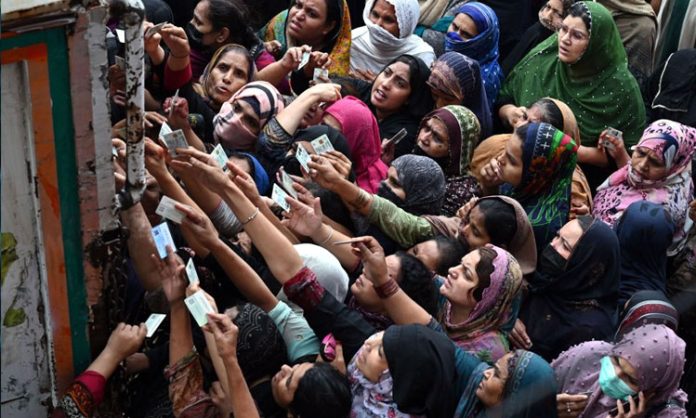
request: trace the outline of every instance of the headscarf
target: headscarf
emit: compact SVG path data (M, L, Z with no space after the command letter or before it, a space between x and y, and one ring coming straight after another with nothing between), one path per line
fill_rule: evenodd
M479 357L488 357L494 361L503 356L507 350L506 344L501 341L502 336L499 328L509 321L513 311L512 305L522 285L522 274L519 264L511 254L501 248L489 244L485 247L495 250L496 256L493 262L493 271L490 276L490 285L483 290L481 298L471 311L467 319L460 323L453 323L451 319L452 309L452 304L447 300L441 313L441 321L450 337L460 348L473 353L477 353Z
M495 12L487 5L475 1L466 3L455 12L455 16L461 13L467 14L475 23L479 33L471 39L463 40L456 32L448 32L445 37L445 52L455 51L478 61L480 66L489 106L494 107L503 79L502 70L498 62L499 52L499 23Z
M671 54L667 59L662 70L653 74L650 85L653 89L648 90L655 95L648 109L649 120L670 119L691 126L696 126L696 49L691 48L677 51Z
M599 386L600 358L609 355L620 356L628 361L637 371L639 389L644 392L649 391L654 394L648 401L647 409L651 412L653 407L658 406L658 410L647 415L669 418L683 417L686 413L683 407L686 401L686 394L679 389L679 383L684 367L685 342L669 328L661 325L644 325L633 330L627 334L615 345L601 341L589 341L576 346L564 352L552 364L559 385L558 392L575 394L590 391L586 407L582 415L586 418L604 418L610 410L616 408L616 400L603 394ZM670 400L670 405L663 404Z
M443 333L435 331L423 325L401 325L390 327L384 332L383 347L393 381L393 398L400 410L406 413L431 417L452 417L458 400L455 390L455 349L453 344Z
M621 277L619 301L619 307L637 291L644 290L658 290L662 292L666 292L667 270L667 250L671 244L675 228L671 217L661 205L645 201L636 201L628 207L616 225L615 229L618 237L621 250Z
M575 3L572 7L582 7L590 17L589 42L587 49L577 63L565 64L558 59L558 34L554 34L536 47L519 62L507 77L500 94L500 101L521 104L532 103L541 97L550 96L565 102L573 111L581 129L583 145L595 147L600 133L609 126L623 131L626 145L634 145L645 123L645 110L638 84L627 68L627 57L617 28L609 11L599 3L584 1Z
M414 118L420 119L433 108L434 104L430 91L427 85L431 72L428 66L419 58L414 56L403 54L395 58L389 62L380 70L380 75L389 66L396 62L403 62L409 66L409 79L411 90L410 94L405 105L405 111ZM370 85L370 93L371 91L372 85Z
M381 140L376 119L365 103L354 97L348 96L335 102L326 109L324 113L331 114L341 125L341 131L348 143L358 186L372 194L378 190L380 182L387 176L388 167L381 160Z
M538 255L555 234L568 220L570 205L570 191L572 175L576 162L578 146L572 138L547 123L528 123L527 128L527 134L522 147L523 176L519 185L514 188L510 185L504 185L501 189L503 193L511 196L521 203L528 215L534 231Z
M642 290L633 294L627 302L623 315L615 336L614 341L618 342L628 333L638 327L650 324L664 325L676 332L678 327L679 318L679 314L676 308L668 299L663 292L652 290Z
M235 114L232 104L237 100L242 100L250 104L255 111L259 118L259 126L261 130L269 120L284 109L284 103L281 95L275 87L266 81L255 81L244 86L227 101L223 105L213 121L215 139L225 147L234 150L253 150L258 137L247 129L242 123L240 118Z
M265 195L270 188L270 183L268 175L265 169L261 164L257 158L253 155L249 153L243 152L242 155L247 158L252 168L252 176L254 180L255 184L260 195Z
M377 73L389 62L399 55L407 54L420 58L428 67L434 61L435 55L431 46L413 33L418 22L419 14L418 0L385 0L394 7L400 33L398 38L379 26L373 23L369 18L372 9L377 0L367 0L363 12L363 18L365 26L352 30L351 60L350 65L351 69L369 70Z
M210 104L217 108L220 104L211 103L208 92L215 87L210 85L212 81L210 77L210 73L224 55L232 51L239 53L245 56L249 63L247 71L248 76L246 82L251 82L255 76L256 69L254 60L247 48L238 44L231 43L222 46L216 50L212 57L204 69L199 79L199 83L194 85L194 90Z
M504 386L502 410L502 416L508 418L522 418L555 417L557 413L556 396L557 386L553 370L549 364L540 356L530 351L522 350L515 350L512 356L508 361L508 378Z
M447 52L438 58L434 63L427 84L455 98L464 106L471 110L476 116L481 126L481 137L486 138L492 133L492 118L478 62L464 55L454 52Z
M394 381L388 368L380 376L378 382L373 382L367 379L358 368L356 360L364 348L361 348L350 363L347 368L348 379L351 386L352 402L350 418L380 418L384 417L403 418L408 418L412 415L401 412L398 408L393 398Z
M314 272L321 286L334 296L339 301L343 301L348 291L349 278L339 261L331 252L319 246L312 244L296 244L294 246L300 256L303 260L305 266Z
M428 214L435 214L439 213L443 203L445 195L445 177L440 167L435 161L428 157L412 155L405 155L398 158L392 162L392 166L397 170L398 179L405 193L405 199L403 204L399 205L402 209L415 215Z
M448 156L441 160L436 159L442 168L447 177L460 176L469 174L469 164L474 149L480 138L480 127L476 115L466 107L457 105L448 105L431 112L422 119L419 129L422 129L425 123L432 118L437 118L445 124L449 138L449 143Z
M237 343L237 356L246 381L250 384L266 376L272 376L280 369L282 365L287 363L286 347L282 336L270 316L258 307L247 302L239 308L239 312L233 321L239 328Z
M325 0L328 1L335 1L339 3L340 17L335 27L327 36L328 39L324 47L321 51L329 54L332 63L328 68L330 74L334 76L347 76L349 71L351 43L351 25L349 8L346 0ZM294 44L287 34L288 14L288 10L284 10L270 20L266 26L260 30L261 35L266 42L276 40L281 43L281 48L277 55L282 57L289 47L300 46ZM294 6L295 0L290 3L289 8Z
M633 169L630 163L613 173L598 189L594 201L593 215L613 226L629 205L635 201L645 200L662 205L673 219L676 228L672 243L679 243L685 236L684 227L688 211L688 205L693 197L693 184L690 174L690 168L696 145L696 129L679 123L667 120L659 120L649 125L637 146L652 150L664 161L667 172L665 178L654 181L643 179Z
M543 252L536 274L529 280L530 294L527 298L521 314L535 351L547 359L552 359L572 344L594 338L599 339L608 338L613 334L616 324L616 311L620 273L620 262L619 243L615 234L605 223L590 219L591 224L579 239L561 273L550 272L544 268L551 244ZM554 333L549 333L549 329L553 329Z
M533 230L526 212L517 200L511 198L503 195L492 195L478 199L475 205L487 199L498 199L512 206L515 212L516 222L516 232L507 249L519 263L522 272L525 276L535 271L537 263L537 253L534 238ZM453 238L457 237L464 242L464 235L458 235L461 223L465 220L455 217L433 216L425 216L426 220L431 223L438 233Z

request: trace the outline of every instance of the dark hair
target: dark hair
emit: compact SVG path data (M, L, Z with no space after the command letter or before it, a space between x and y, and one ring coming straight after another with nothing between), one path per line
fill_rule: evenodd
M493 249L486 247L479 247L478 251L481 257L475 269L479 279L477 287L473 293L473 297L477 302L481 300L483 291L490 285L490 277L494 270L493 262L498 254Z
M484 217L484 225L491 240L491 244L504 248L508 248L517 231L517 219L514 207L501 199L496 198L480 199L474 207L478 207Z
M433 277L433 273L416 257L403 251L399 251L394 254L400 259L401 266L398 278L399 285L404 292L414 301L434 317L437 312L437 291Z
M560 109L557 105L552 99L548 98L543 98L536 101L532 106L536 106L540 109L542 116L540 122L544 122L549 124L553 126L559 130L563 131L564 123L563 115Z
M317 183L311 182L304 184L305 188L311 192L315 197L319 197L321 205L322 211L327 217L347 228L351 231L355 232L355 227L349 210L343 201L335 192L322 188Z
M326 416L327 411L331 411L331 415L337 417L348 417L351 409L352 395L347 377L329 364L318 362L306 372L299 381L294 397L288 408L298 418L322 418Z
M590 14L589 10L585 4L579 1L571 5L569 9L567 14L573 17L580 17L583 21L589 33L591 33L592 26L591 28L592 23Z
M326 16L325 25L327 25L334 21L335 24L331 31L327 34L327 39L330 41L324 46L323 52L331 52L335 43L335 41L340 33L343 17L343 3L339 0L324 0L327 12ZM293 0L288 7L291 8L295 6L297 0Z
M584 234L589 229L594 221L593 217L589 215L581 215L583 216L579 216L575 219L577 219Z
M458 264L463 256L470 251L468 244L464 243L456 238L451 238L443 235L439 235L434 238L439 254L439 258L435 270L436 273L442 276L446 276L449 268Z
M566 17L567 16L569 12L569 8L574 4L576 0L562 0L562 6L563 8L562 17Z
M526 139L529 127L529 126L528 122L519 126L514 130L514 134L518 136L522 141L524 145L524 143Z
M433 109L434 103L430 90L426 83L431 73L429 68L420 58L405 54L399 56L383 67L380 74L389 66L395 63L400 62L409 66L409 83L412 91L403 106L411 116L421 118Z
M215 31L226 27L229 31L229 37L226 43L237 43L247 48L253 56L262 51L257 51L261 42L249 25L249 12L246 4L239 0L203 0L208 2L208 17Z

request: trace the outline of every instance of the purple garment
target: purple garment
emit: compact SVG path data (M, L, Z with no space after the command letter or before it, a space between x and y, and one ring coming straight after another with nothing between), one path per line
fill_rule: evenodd
M678 386L684 368L685 356L685 343L669 327L651 324L639 327L624 336L621 341L614 345L601 341L591 341L577 345L562 353L552 364L559 387L559 393L579 394L585 392L590 392L587 407L578 418L605 418L609 411L616 407L616 401L602 393L598 383L601 358L608 355L619 356L627 360L637 370L640 390L654 393L648 404L648 410L667 401L668 404L647 416L652 417L669 418L686 417L685 405L687 396Z

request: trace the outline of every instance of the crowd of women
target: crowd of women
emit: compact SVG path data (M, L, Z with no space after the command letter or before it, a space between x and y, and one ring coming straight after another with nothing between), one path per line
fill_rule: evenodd
M696 146L696 3L681 0L517 1L392 0L178 1L146 0L145 51L147 60L145 134L146 188L140 201L120 210L127 250L123 318L98 358L74 380L55 414L85 418L97 414L110 378L122 364L127 383L125 413L134 417L550 417L686 417L695 391L696 217L692 168ZM117 63L125 48L118 40L119 21L108 22L114 178L119 191L126 182L125 69ZM160 327L152 326L151 314L166 315ZM172 134L185 141L175 147Z

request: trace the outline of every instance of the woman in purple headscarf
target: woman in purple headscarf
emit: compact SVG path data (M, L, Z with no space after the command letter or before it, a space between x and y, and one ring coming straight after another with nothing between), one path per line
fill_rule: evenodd
M604 418L608 416L649 418L653 417L666 418L686 417L685 404L688 396L678 387L684 367L685 342L665 325L649 324L634 329L628 333L616 344L600 341L591 341L575 346L561 354L551 365L554 369L560 393L557 397L559 417Z

